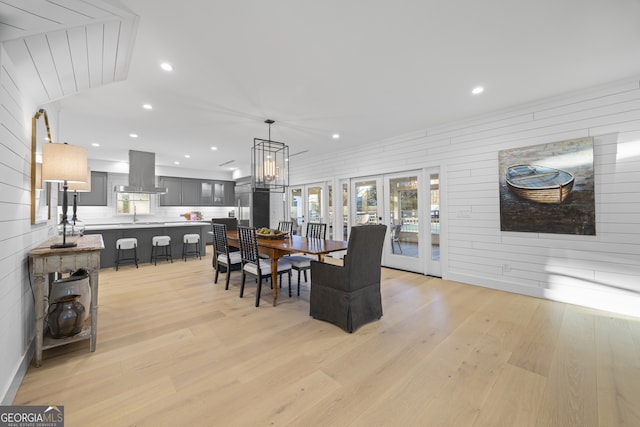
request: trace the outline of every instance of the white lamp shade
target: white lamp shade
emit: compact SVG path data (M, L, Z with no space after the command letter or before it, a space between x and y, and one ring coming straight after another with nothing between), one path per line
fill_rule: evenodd
M68 183L68 190L70 191L85 192L90 192L91 190L91 172L88 168L87 173L87 177L86 182L74 182Z
M62 182L66 181L69 183L78 182L83 183L87 181L87 173L88 169L86 152L85 148L68 144L54 143L48 143L42 145L42 180L52 182Z

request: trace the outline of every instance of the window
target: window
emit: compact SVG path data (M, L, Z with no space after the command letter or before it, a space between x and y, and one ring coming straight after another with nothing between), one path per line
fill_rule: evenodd
M116 193L116 198L117 214L149 214L151 205L150 200L150 194L130 193Z

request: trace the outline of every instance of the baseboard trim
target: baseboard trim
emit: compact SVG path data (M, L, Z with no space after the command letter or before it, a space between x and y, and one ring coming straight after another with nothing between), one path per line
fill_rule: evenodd
M6 392L2 397L0 405L12 405L18 390L27 371L35 353L35 341L32 339L30 344L26 352L23 356L22 360Z

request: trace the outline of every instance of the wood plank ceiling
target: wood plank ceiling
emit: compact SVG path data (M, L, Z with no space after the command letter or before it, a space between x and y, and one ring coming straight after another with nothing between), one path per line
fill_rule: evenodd
M0 41L38 104L46 104L83 91L117 81L127 78L139 17L125 8L100 0L0 0Z

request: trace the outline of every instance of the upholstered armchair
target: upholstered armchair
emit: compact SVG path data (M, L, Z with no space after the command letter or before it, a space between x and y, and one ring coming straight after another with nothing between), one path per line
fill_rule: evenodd
M387 225L363 225L352 227L349 239L347 253L344 259L344 265L340 266L312 261L311 268L310 315L317 319L327 321L336 325L348 332L352 332L364 324L379 319L382 315L382 308L380 287L381 275L381 258Z

